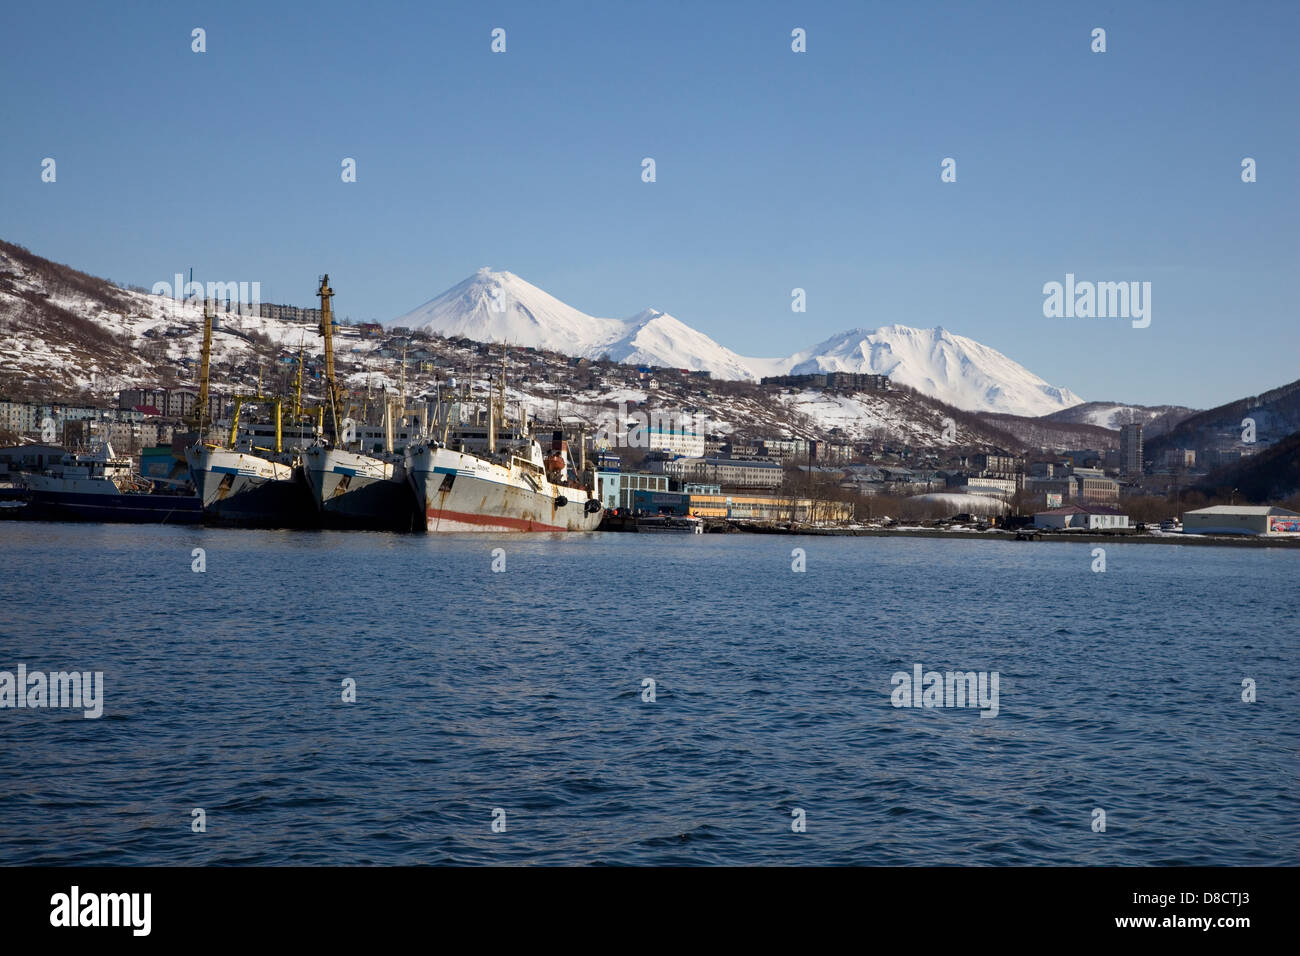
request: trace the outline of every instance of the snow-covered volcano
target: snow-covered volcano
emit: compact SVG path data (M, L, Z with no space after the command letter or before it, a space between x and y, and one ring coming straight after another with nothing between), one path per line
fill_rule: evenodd
M439 296L395 320L395 325L428 330L437 334L553 350L573 355L595 358L608 354L612 360L632 364L649 365L709 371L721 379L758 380L746 360L662 311L649 309L625 320L593 317L564 303L512 273L484 268Z
M512 273L484 268L442 294L395 320L395 325L423 329L445 336L460 336L478 341L503 342L520 346L554 350L577 355L584 355L593 347L616 340L625 334L624 324L618 320L597 318L579 311Z
M505 342L593 358L606 355L618 362L708 371L720 379L755 381L766 375L834 371L886 374L893 380L959 408L1039 417L1083 402L1069 389L1053 386L1004 355L973 340L941 329L916 329L901 325L845 331L807 350L779 359L745 358L668 314L651 308L627 319L598 318L579 311L510 272L483 269L442 294L394 321L395 325L424 329L445 336L460 336L478 341Z
M824 371L840 371L889 375L890 379L961 409L1015 414L1034 417L1049 414L1082 403L1082 399L1066 388L1053 386L1001 353L970 338L954 334L941 327L920 330L899 324L875 329L854 329L838 334L805 351L768 364L777 374L800 374Z

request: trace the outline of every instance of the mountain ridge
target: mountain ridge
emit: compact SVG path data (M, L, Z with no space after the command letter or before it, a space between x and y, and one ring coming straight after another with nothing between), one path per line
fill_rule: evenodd
M883 375L963 410L1041 416L1082 404L1084 400L1065 387L1053 386L995 349L941 327L918 329L897 323L872 329L862 326L851 328L784 358L744 357L662 310L652 307L626 319L601 318L579 311L511 272L483 269L389 324L414 328L478 340L549 349L588 358L608 357L617 362L707 371L722 379L752 381L771 375L847 372Z

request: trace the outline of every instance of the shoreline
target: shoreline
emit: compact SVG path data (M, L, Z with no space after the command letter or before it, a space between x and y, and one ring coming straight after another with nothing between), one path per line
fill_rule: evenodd
M1248 535L1199 535L1130 533L1126 534L1110 533L1037 531L1033 541L1021 541L1016 543L1030 544L1040 542L1118 544L1141 543L1175 545L1241 547L1272 547L1300 549L1300 538L1290 539ZM796 536L847 536L937 538L952 540L975 540L1016 542L1015 531L951 531L923 528L888 529L880 528L844 528L824 527L792 528L780 525L746 525L738 522L715 519L706 525L705 533L774 534Z

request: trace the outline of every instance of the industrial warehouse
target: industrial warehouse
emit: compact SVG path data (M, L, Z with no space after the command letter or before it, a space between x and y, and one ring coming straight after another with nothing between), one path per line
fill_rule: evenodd
M1233 534L1300 537L1300 513L1275 506L1227 506L1219 505L1187 512L1183 516L1183 534Z

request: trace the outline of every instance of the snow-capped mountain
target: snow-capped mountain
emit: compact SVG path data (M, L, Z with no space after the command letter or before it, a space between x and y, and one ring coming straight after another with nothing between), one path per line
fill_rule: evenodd
M1083 400L1068 389L1053 386L998 351L940 328L922 330L896 324L875 330L851 329L790 357L771 359L742 357L670 315L651 308L625 320L594 317L573 308L510 272L482 269L443 294L395 320L393 324L482 341L505 342L593 358L606 355L618 362L709 371L719 379L757 381L761 376L826 371L842 371L881 374L963 410L1041 416L1080 404Z
M593 317L572 307L512 273L484 268L439 296L394 321L394 325L426 330L442 335L552 350L594 359L608 354L615 362L706 370L723 379L757 380L744 359L668 314L650 308L626 320Z
M1066 388L1051 385L1005 355L970 338L954 334L942 328L918 329L900 325L892 325L873 330L854 329L838 334L805 351L771 363L769 367L782 369L775 374L800 374L838 371L889 375L890 379L964 410L1008 413L1031 417L1049 414L1081 403L1082 399Z
M746 359L718 344L706 335L691 328L672 316L650 308L625 322L627 332L618 341L598 351L624 364L653 365L709 371L720 379L757 381L758 377Z
M554 350L576 355L586 355L592 348L618 340L627 333L621 321L590 316L564 303L512 273L484 268L435 298L395 320L394 325L426 330L445 336L460 336L478 341L505 342L512 345Z

